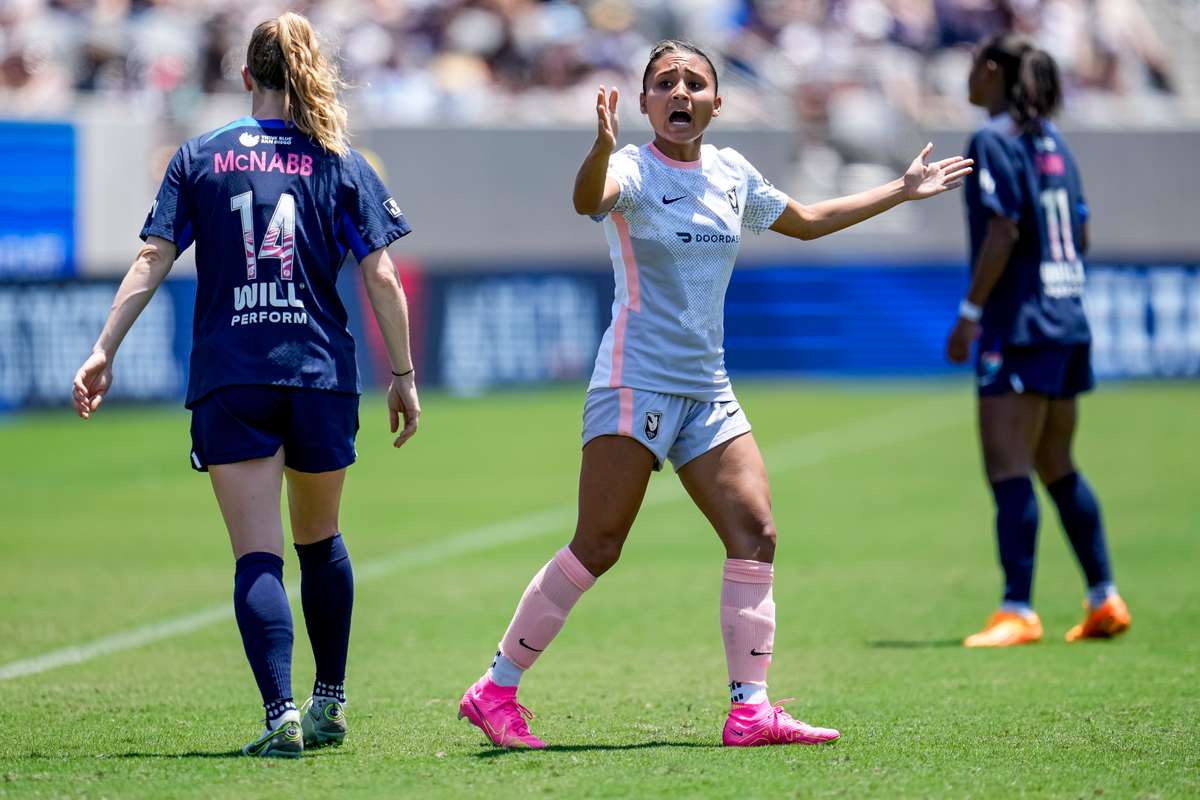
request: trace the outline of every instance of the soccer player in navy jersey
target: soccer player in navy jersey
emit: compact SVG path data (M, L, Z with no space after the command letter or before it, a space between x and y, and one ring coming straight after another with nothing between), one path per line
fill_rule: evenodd
M197 293L186 405L192 412L192 466L208 472L235 554L234 609L245 650L265 707L266 730L242 749L247 755L297 757L306 746L341 743L346 731L344 685L354 587L350 562L337 521L346 468L354 461L361 386L345 309L336 291L336 277L349 252L356 258L391 360L393 378L387 394L391 430L398 448L416 432L420 410L409 346L406 300L385 248L411 230L397 204L364 158L346 144L346 111L337 98L337 70L322 54L309 20L290 12L256 26L241 77L252 98L251 115L184 143L172 160L140 236L145 242L119 288L108 319L91 353L75 376L73 399L83 420L95 413L113 382L112 365L120 343L170 269L179 252L196 243ZM293 624L282 578L283 534L279 499L285 477L292 534L300 564L302 608L316 663L316 684L305 709L295 708L291 683Z
M1089 328L1082 303L1088 212L1078 168L1062 135L1049 119L1061 101L1059 77L1054 59L1016 34L996 36L981 45L969 78L970 102L989 111L992 119L972 137L968 152L977 165L965 188L972 266L970 287L947 345L949 360L966 363L972 343L977 340L978 420L986 473L994 494L999 555L1005 579L1003 601L981 631L965 639L967 647L998 647L1041 640L1042 626L1030 603L1039 513L1031 477L1035 471L1052 498L1087 581L1086 618L1067 632L1067 641L1112 637L1127 630L1131 618L1113 583L1099 503L1072 459L1072 442L1077 423L1077 396L1093 388Z

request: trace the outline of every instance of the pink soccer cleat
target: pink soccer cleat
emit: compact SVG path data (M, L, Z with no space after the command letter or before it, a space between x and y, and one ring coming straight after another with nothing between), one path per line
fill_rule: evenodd
M841 736L838 730L815 727L794 719L782 709L786 699L773 706L768 700L758 704L733 704L723 730L723 745L740 747L785 744L819 744L835 740Z
M465 718L482 730L492 743L502 748L511 749L520 748L541 749L546 747L546 743L532 735L526 723L535 715L516 700L516 687L501 687L492 682L488 676L484 675L466 691L460 703L458 718Z

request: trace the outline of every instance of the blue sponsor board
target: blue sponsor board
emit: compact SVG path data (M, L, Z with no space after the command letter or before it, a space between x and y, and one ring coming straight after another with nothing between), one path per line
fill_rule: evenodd
M970 369L947 363L944 347L967 283L966 271L958 264L889 265L841 265L822 267L770 266L735 270L726 298L725 348L728 367L733 377L795 376L816 377L921 377L965 373ZM539 383L556 379L583 380L589 377L600 338L610 319L613 285L610 273L431 274L424 376L453 392L472 394L496 387ZM1193 266L1137 266L1097 265L1090 268L1086 302L1093 331L1095 368L1100 377L1200 377L1200 268Z
M1093 336L1093 359L1097 375L1113 377L1200 377L1200 266L1169 266L1107 265L1089 269L1085 305Z
M427 322L423 373L428 380L458 394L476 394L495 387L524 386L560 380L577 380L589 377L603 331L609 322L613 293L612 273L578 272L429 275L427 282Z
M935 375L953 370L943 357L945 341L965 287L964 270L939 266L840 266L770 267L736 270L727 291L725 337L727 367L733 377L776 374L814 376Z
M41 278L70 276L76 271L76 143L74 126L67 124L12 122L0 122L0 183L4 188L0 195L0 278Z
M87 356L108 315L117 284L109 281L29 281L0 284L0 409L67 404L75 371ZM117 359L111 398L115 400L156 401L181 398L186 382L186 364L191 342L191 316L195 295L194 280L168 281L156 294L124 340Z
M968 284L964 268L952 265L854 266L743 269L734 273L726 301L726 347L728 368L735 379L740 376L779 374L813 376L932 376L966 369L949 365L944 356L945 342ZM1099 264L1088 267L1085 303L1092 332L1094 369L1100 378L1169 377L1200 377L1200 266L1146 266Z
M726 358L734 379L768 376L932 376L967 371L944 361L944 343L966 284L964 270L937 265L885 267L771 267L736 271L728 291L726 309ZM500 387L524 387L565 380L582 384L589 377L602 334L609 322L614 288L610 272L426 274L424 282L423 330L414 330L414 341L423 343L414 354L423 386L437 385L457 394L475 394ZM1093 334L1094 365L1101 378L1200 377L1200 266L1097 265L1089 269L1086 303ZM67 404L73 373L88 353L109 311L115 281L0 281L0 409ZM195 290L194 279L167 280L128 336L119 354L112 399L181 401L186 383ZM366 386L377 385L367 353L373 319L357 285L358 271L347 269L340 282Z

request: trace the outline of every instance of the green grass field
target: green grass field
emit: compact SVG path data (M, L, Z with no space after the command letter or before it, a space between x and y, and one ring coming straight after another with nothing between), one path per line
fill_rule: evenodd
M1080 615L1082 584L1053 511L1045 500L1035 600L1048 633L1041 645L999 652L967 652L955 643L985 620L999 596L989 501L974 441L972 400L964 385L745 385L739 389L771 472L780 539L776 584L779 629L770 686L798 717L840 728L844 738L831 746L724 750L718 746L727 699L717 608L723 553L669 471L656 476L621 563L579 604L561 636L524 681L522 700L539 714L533 729L555 746L541 753L496 751L454 713L460 693L486 666L525 583L572 531L582 391L577 388L466 400L428 395L421 434L402 451L392 451L379 398L364 404L359 462L348 480L343 521L359 578L349 680L351 735L343 749L310 753L299 762L261 762L233 755L258 729L261 708L231 616L232 558L207 480L187 469L188 421L182 409L106 408L87 425L61 411L0 421L0 609L0 675L12 663L217 608L209 623L133 647L127 640L84 662L0 681L0 797L395 797L1014 797L1197 797L1200 791L1200 504L1194 448L1200 440L1200 385L1113 385L1085 401L1079 458L1104 503L1117 580L1134 614L1134 629L1121 641L1066 646L1061 635ZM295 689L300 700L312 682L311 653L297 618Z

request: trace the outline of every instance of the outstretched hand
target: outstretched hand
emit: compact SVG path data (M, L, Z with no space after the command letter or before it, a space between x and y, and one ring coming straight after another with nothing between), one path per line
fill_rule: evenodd
M86 421L99 407L112 384L112 373L111 364L107 356L101 352L92 352L74 376L72 398L77 414Z
M607 146L609 150L615 149L617 138L619 134L619 123L617 109L619 93L615 86L606 98L605 86L599 86L597 102L598 127L597 142Z
M927 160L933 149L933 144L929 142L912 162L903 176L905 198L911 200L925 199L961 186L963 179L972 172L973 160L959 156L955 156L931 163Z

